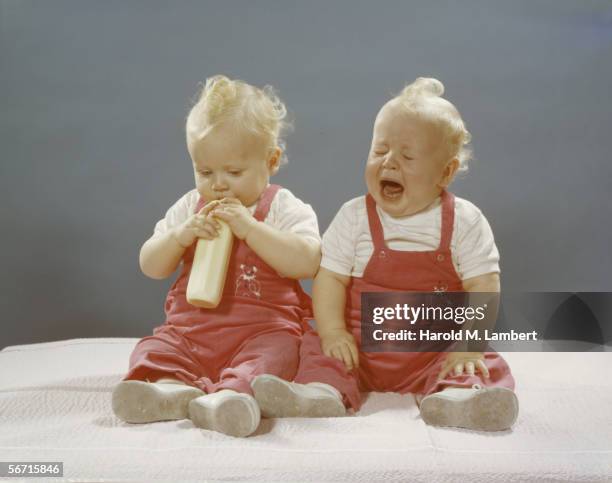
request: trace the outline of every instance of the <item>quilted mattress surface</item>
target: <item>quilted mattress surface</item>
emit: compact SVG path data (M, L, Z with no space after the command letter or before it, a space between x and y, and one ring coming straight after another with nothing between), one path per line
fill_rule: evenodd
M291 419L264 420L255 435L243 440L196 428L189 420L131 426L118 420L111 411L111 391L127 368L128 356L138 339L78 339L8 347L0 352L0 461L63 461L65 478L53 478L45 481L207 481L225 480L274 481L478 481L612 481L612 352L559 353L504 353L516 378L521 411L513 430L490 434L463 430L435 428L424 425L412 395L371 393L359 413L345 418Z

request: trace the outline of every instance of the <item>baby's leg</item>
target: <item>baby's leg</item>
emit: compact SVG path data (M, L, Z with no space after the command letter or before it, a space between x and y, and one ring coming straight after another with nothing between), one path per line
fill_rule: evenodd
M495 431L509 429L516 420L518 413L518 401L514 392L515 383L506 361L496 352L486 352L484 361L491 377L485 378L479 371L472 375L465 374L457 376L451 373L441 380L437 379L444 360L443 353L437 363L432 365L424 389L424 397L419 398L421 414L425 422L432 425L460 427L474 430Z
M253 382L254 393L264 416L273 417L327 417L340 416L346 413L345 402L354 408L358 408L360 401L360 396L355 375L347 371L343 363L335 359L326 356L321 352L320 340L315 331L308 332L303 336L300 351L300 359L298 371L293 382L266 374L259 377Z
M146 337L140 340L135 347L130 357L128 373L124 376L124 380L135 380L153 382L163 379L169 379L181 381L185 384L198 387L204 390L200 380L203 369L199 361L182 335L174 328L164 326L156 331L155 335Z
M230 389L239 392L252 395L251 381L257 376L263 374L271 374L287 380L292 380L297 370L300 340L300 336L285 330L261 334L244 342L230 360L227 367L220 371L219 382L215 386L214 390Z
M266 373L277 374L282 377L292 379L296 371L300 338L296 335L286 331L268 332L249 339L240 345L226 367L219 372L219 382L211 384L210 389L211 393L191 401L189 405L189 417L196 426L234 436L244 437L253 433L259 425L261 414L259 405L252 395L251 382L256 376Z
M336 389L342 396L344 404L347 408L351 408L355 411L359 410L361 403L361 395L358 382L358 370L356 369L349 371L341 360L324 355L322 351L320 338L315 331L308 331L303 337L300 349L300 364L295 378L295 382L304 384L316 382L328 384Z
M194 386L200 369L189 353L181 336L174 329L158 330L154 336L143 338L136 346L130 359L130 370L123 380L114 388L112 396L112 405L115 415L124 421L131 423L146 423L167 420L184 419L188 417L188 406L190 401L204 394L202 390Z

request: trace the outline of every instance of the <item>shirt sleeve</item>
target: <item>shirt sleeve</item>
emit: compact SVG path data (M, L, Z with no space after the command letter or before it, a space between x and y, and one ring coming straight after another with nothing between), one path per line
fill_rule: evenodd
M476 216L471 221L467 223L457 242L457 261L459 272L463 280L490 273L500 273L499 260L499 253L495 243L492 230L487 220L480 210L477 210Z
M278 194L279 198L279 202L276 208L276 219L274 224L277 229L316 240L317 242L321 241L317 217L312 207L293 195L290 191L283 189Z
M158 236L177 226L185 221L196 208L199 197L197 190L192 190L184 195L171 206L167 211L164 218L157 222L154 229L154 236Z
M356 211L354 208L354 203L348 202L343 205L334 218L323 236L322 243L322 255L321 266L338 274L349 276L351 275L355 260L356 235L355 228L357 226Z

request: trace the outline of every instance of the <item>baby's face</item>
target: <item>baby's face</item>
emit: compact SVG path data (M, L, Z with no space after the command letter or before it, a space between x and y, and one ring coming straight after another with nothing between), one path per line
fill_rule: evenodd
M202 139L192 144L189 149L193 164L196 187L200 195L207 201L225 198L237 198L245 206L253 205L257 201L269 182L269 177L278 171L278 162L280 153L278 149L271 154L266 144L261 138L249 133L237 131L230 123L224 123L215 127Z
M442 144L442 137L436 128L401 107L397 101L392 100L383 107L377 116L374 126L372 143L366 166L365 177L368 190L378 205L391 216L398 217L414 214L424 209L438 197L442 188L449 184L456 169L452 169L445 158L446 150Z

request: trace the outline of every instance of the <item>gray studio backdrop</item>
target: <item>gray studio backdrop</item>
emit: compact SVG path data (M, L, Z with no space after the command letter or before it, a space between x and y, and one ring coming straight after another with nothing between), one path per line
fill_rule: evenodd
M192 2L0 0L0 48L1 266L0 291L2 315L0 346L81 337L141 337L163 322L163 299L174 278L156 282L139 273L138 251L168 207L193 185L190 161L184 145L183 122L200 81L220 72L259 85L272 83L288 106L296 128L287 138L289 163L274 180L314 206L323 232L342 203L364 192L363 171L374 116L381 105L416 76L435 76L445 83L448 98L459 107L473 135L476 158L468 175L455 183L452 190L480 207L491 222L502 257L502 284L506 289L550 291L611 291L611 155L612 16L610 2L578 1L455 2L257 1Z

